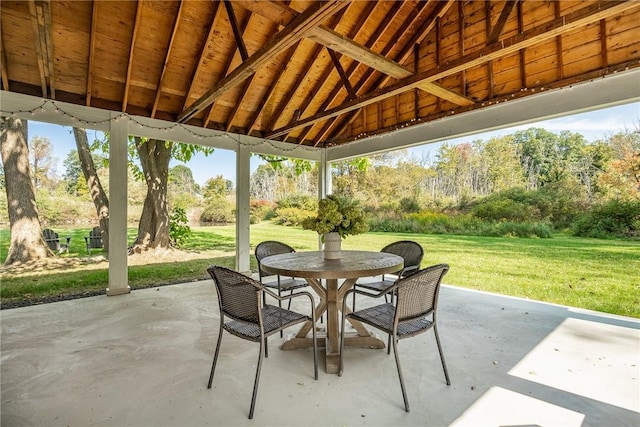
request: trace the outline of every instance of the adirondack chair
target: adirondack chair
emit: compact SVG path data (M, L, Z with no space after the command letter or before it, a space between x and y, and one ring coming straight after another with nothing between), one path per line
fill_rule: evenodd
M66 237L66 244L61 244L60 239L58 233L57 233L50 229L43 229L43 235L44 239L50 249L55 252L58 253L66 252L69 253L69 248L71 237Z
M91 249L101 248L105 247L102 238L102 232L100 227L96 226L90 231L89 236L84 236L87 252L90 256L91 252Z

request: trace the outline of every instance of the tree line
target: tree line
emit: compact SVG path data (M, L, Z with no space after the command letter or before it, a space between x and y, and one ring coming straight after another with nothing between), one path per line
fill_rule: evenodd
M542 192L558 199L570 199L571 210L585 210L609 200L640 200L640 129L622 131L601 140L589 142L579 133L563 132L556 134L540 128L532 128L504 136L455 145L443 144L432 158L411 156L404 150L340 162L333 164L333 192L359 198L373 216L378 218L425 211L450 213L467 211L492 195L509 193L513 197L515 188L530 192ZM70 152L63 163L65 170L61 177L56 176L53 166L51 143L47 138L35 137L28 144L26 120L2 118L2 152L3 172L0 184L6 191L7 210L12 238L10 253L6 262L22 262L51 255L41 237L41 220L55 223L61 197L93 202L94 214L102 229L104 241L108 245L108 178L107 155L109 134L102 140L88 141L86 129L73 128L76 149ZM234 221L233 184L220 175L210 179L201 187L195 182L191 169L183 164L169 168L171 158L187 162L196 152L211 153L213 149L168 141L130 137L130 162L129 203L138 206L138 234L130 249L134 253L170 246L179 240L176 233L172 238L172 227L183 232L187 211L192 221L221 222ZM311 200L301 210L312 210L317 193L317 165L306 161L264 156L265 162L251 176L252 222L276 215L277 208L300 209L300 203L290 201L292 195L304 196Z

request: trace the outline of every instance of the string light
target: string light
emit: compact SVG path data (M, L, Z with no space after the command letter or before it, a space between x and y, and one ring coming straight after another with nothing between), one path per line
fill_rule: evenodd
M214 138L227 138L236 142L239 146L253 148L265 145L285 153L303 150L304 151L313 152L317 150L316 148L295 144L289 144L292 148L284 148L278 143L269 139L252 137L255 141L241 141L241 135L229 133L220 133L213 135L204 133L200 133L192 129L192 126L188 126L181 123L172 123L166 126L154 125L150 125L141 121L135 117L123 112L114 117L102 120L94 121L86 120L61 108L54 100L46 99L42 99L42 104L27 110L21 108L13 111L2 108L0 112L4 115L13 117L26 114L33 116L45 111L47 105L51 105L54 109L54 113L62 115L78 122L88 127L103 125L115 121L128 120L133 123L142 128L167 133L174 131L181 130L200 140L204 140Z

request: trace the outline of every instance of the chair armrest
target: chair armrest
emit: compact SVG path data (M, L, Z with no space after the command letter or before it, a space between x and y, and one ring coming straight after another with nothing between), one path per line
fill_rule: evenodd
M418 265L411 265L413 266L408 266L403 268L398 274L399 277L405 277L409 275L414 274L419 271L420 266Z
M263 287L262 290L267 294L276 299L280 301L289 300L299 297L308 297L310 301L310 305L311 309L313 324L315 325L316 321L315 310L315 300L312 294L306 291L298 292L289 295L283 296L279 296L273 292L268 289Z

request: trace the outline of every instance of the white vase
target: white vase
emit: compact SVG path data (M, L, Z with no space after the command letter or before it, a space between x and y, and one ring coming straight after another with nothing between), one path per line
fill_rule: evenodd
M341 236L336 232L332 232L324 234L324 259L341 259Z

